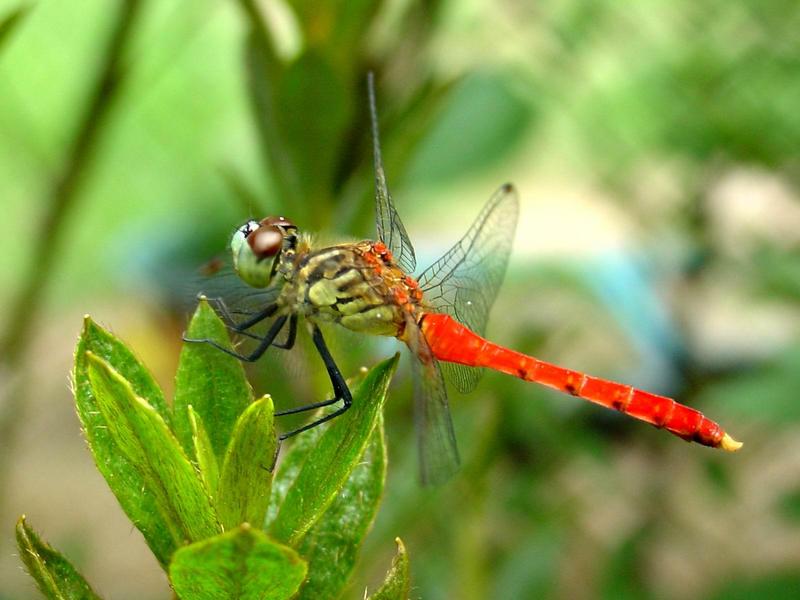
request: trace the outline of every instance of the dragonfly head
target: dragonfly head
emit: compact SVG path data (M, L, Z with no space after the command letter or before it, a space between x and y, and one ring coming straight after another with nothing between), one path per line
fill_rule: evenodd
M293 251L297 241L297 227L286 218L273 216L265 218L260 221L250 220L238 228L234 233L231 240L231 245L234 267L238 275L248 284L254 287L262 288L268 286L276 273L281 257L286 252Z

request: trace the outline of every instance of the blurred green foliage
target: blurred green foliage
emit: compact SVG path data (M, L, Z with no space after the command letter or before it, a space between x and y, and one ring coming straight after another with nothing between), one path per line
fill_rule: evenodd
M615 2L605 0L541 2L227 2L169 0L148 4L124 63L129 80L77 206L68 220L39 329L45 330L97 303L158 322L150 352L170 356L185 323L183 315L165 316L163 309L185 292L186 273L224 250L228 233L245 218L283 211L306 230L353 236L374 236L365 74L375 70L388 182L423 263L447 247L495 185L512 179L522 191L523 219L515 255L489 331L494 339L517 349L672 395L718 419L746 444L733 458L687 445L598 409L490 373L474 395L451 400L465 467L445 488L429 490L417 486L409 385L402 367L386 408L389 464L386 495L358 569L378 587L392 551L386 541L401 533L412 557L413 593L422 598L633 597L794 597L800 563L797 505L800 414L796 407L800 252L797 149L800 144L800 6L790 0ZM37 229L45 190L62 158L97 64L110 8L98 0L68 3L42 0L0 42L0 190L6 217L0 221L0 303L37 273L29 258L49 233ZM275 353L249 374L258 392L269 391L279 407L294 398L318 398L327 385L320 364L301 340L294 360ZM344 339L334 353L346 374L394 350ZM623 225L623 244L603 245L607 214ZM586 248L591 252L538 254L537 243ZM557 232L536 226L560 208ZM0 14L9 14L19 3L3 2Z

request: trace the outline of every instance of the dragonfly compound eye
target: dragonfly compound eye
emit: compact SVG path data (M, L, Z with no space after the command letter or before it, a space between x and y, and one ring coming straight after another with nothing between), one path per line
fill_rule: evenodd
M262 224L259 228L252 232L246 239L255 256L259 259L263 259L273 257L281 250L283 242L283 232L278 226Z
M261 220L260 223L261 226L276 226L281 227L285 229L297 229L296 225L288 219L282 216L270 216Z
M237 234L241 234L245 239L254 231L260 227L260 223L254 220L250 220L238 228Z

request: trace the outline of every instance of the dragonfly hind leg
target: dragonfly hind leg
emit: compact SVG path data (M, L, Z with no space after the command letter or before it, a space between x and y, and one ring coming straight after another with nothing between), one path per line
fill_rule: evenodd
M331 399L275 413L275 416L281 416L300 413L332 405L341 400L344 404L332 412L299 428L280 435L280 441L308 430L331 420L347 411L352 404L352 395L341 372L337 366L326 345L321 332L318 327L314 324L312 338L324 363L333 387L334 395Z

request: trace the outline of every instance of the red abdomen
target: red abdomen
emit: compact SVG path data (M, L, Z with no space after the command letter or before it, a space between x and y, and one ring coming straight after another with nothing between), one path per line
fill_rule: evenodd
M625 385L587 375L551 364L497 345L479 336L447 315L434 313L424 315L421 322L421 328L434 355L439 360L477 367L485 367L518 377L524 380L539 383L618 411L666 430L686 440L731 451L739 450L741 444L728 435L717 423L707 418L700 412L666 397L653 394Z

